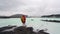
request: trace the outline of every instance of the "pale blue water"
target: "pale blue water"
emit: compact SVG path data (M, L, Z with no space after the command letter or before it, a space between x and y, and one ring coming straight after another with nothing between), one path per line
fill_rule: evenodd
M46 20L44 19L53 20L60 20L60 18L32 18L27 18L26 23L27 27L33 27L35 31L38 29L47 29L45 28L49 29L46 31L49 32L51 34L60 34L60 23L56 23L50 22L41 21L42 19ZM15 25L20 26L22 25L20 18L12 18L8 19L0 19L0 27L11 25ZM31 19L32 19L34 20L32 21Z

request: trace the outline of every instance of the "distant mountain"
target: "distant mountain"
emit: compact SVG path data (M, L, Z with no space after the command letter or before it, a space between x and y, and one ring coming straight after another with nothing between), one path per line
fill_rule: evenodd
M8 16L0 16L0 18L11 18Z
M11 18L19 18L24 14L16 14L11 16L9 17ZM27 15L24 16L29 17Z
M19 18L24 14L13 14L15 15L7 16L0 16L0 18ZM24 16L29 17L27 15Z
M45 15L40 17L49 17L60 18L60 14L53 14L51 15Z

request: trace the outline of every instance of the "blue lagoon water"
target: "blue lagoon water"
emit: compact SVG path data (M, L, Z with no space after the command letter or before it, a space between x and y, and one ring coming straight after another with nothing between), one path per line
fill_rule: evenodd
M27 27L33 27L36 32L37 29L41 30L42 29L47 29L45 28L49 29L46 31L49 32L51 34L60 34L60 23L49 22L41 21L42 20L60 20L60 18L27 18L26 23ZM11 18L9 19L0 19L0 27L11 25L13 25L22 26L22 22L21 22L20 18ZM32 21L32 19L33 19L33 20Z

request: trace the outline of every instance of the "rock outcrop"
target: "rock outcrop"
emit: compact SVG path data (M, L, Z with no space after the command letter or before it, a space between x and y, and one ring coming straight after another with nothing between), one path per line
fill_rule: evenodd
M50 34L46 32L43 31L45 30L41 30L38 32L34 32L32 27L26 27L22 26L14 28L15 27L16 26L7 27L9 26L0 28L1 29L0 34ZM12 29L12 27L13 29L14 27L13 31L4 31L5 29L9 29L7 30L11 29Z

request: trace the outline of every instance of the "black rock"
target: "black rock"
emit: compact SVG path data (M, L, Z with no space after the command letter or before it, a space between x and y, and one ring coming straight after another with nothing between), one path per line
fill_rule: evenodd
M38 32L34 32L32 27L29 27L21 26L16 28L12 31L6 31L0 32L0 34L50 34L46 32L43 31L45 30L41 30ZM8 26L0 28L1 31L6 29L9 29L16 26L10 26L6 27ZM1 29L2 29L3 30L1 30Z
M45 30L41 30L37 33L40 34L50 34L46 32L43 31Z

